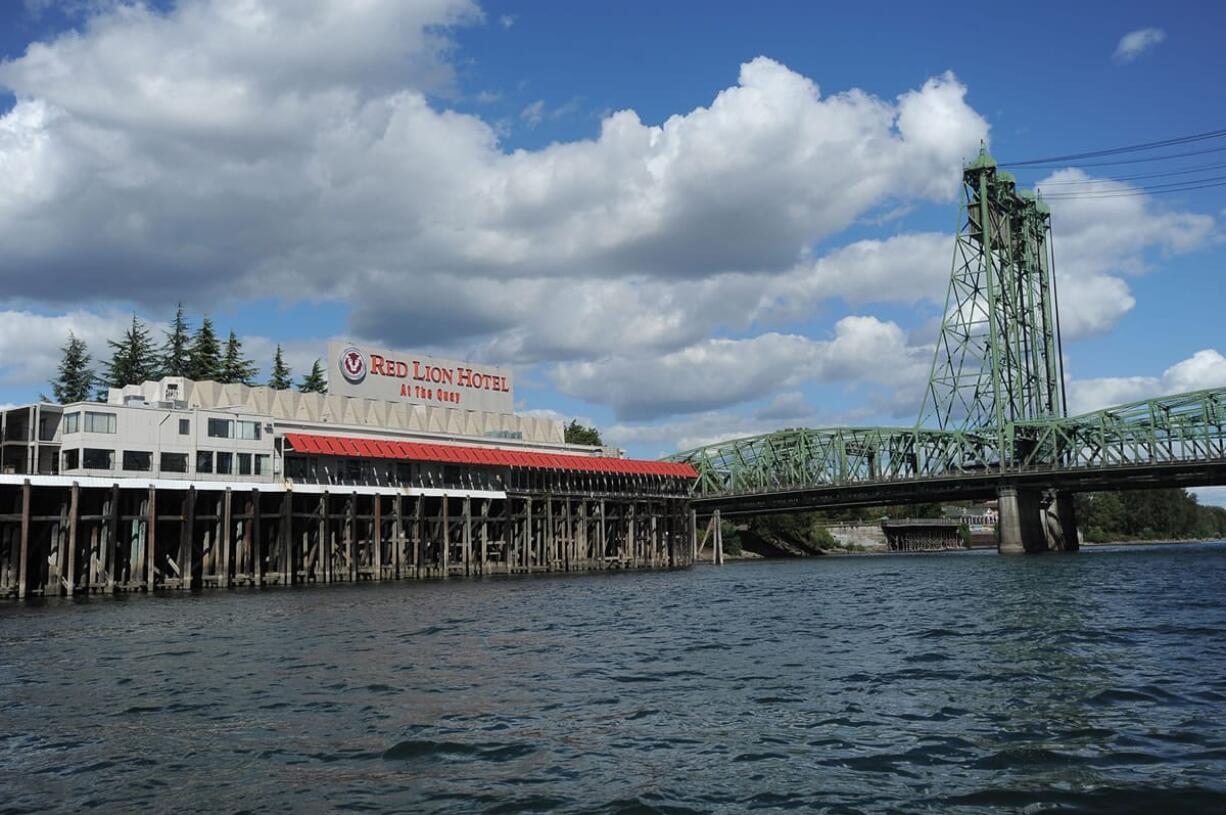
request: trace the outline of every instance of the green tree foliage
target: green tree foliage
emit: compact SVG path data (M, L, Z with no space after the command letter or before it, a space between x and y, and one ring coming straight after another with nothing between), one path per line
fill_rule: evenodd
M219 382L226 384L238 384L251 385L258 373L258 369L252 360L244 356L241 342L232 329L229 334L221 364L221 369Z
M599 446L603 445L599 431L594 427L588 427L580 424L574 419L564 428L564 441L568 444Z
M50 382L55 400L61 404L88 400L91 396L96 379L96 374L90 366L92 359L88 352L85 342L70 332L67 343L62 348L62 358L57 370L57 377Z
M105 365L106 370L102 384L111 387L122 387L129 384L139 384L156 376L159 367L157 357L147 328L134 314L129 328L120 340L107 340L112 352L111 361Z
M268 385L274 389L279 390L286 390L292 388L292 370L284 361L282 347L278 343L276 350L269 380Z
M327 393L327 385L321 365L320 360L316 359L313 364L310 372L301 381L298 388L300 392L307 393Z
M740 546L762 554L787 557L813 555L839 546L826 528L826 520L821 513L811 512L756 516L750 517L739 532L738 539ZM724 544L727 550L727 534Z
M207 380L220 381L222 374L221 348L212 322L206 315L193 336L189 354L189 377L197 382Z
M1076 497L1078 524L1088 542L1124 540L1211 538L1226 538L1226 509L1200 505L1195 497L1182 489L1169 489L1081 494Z
M165 342L162 347L159 359L160 376L178 376L187 377L191 376L190 337L189 325L184 315L183 304L179 303L169 331L165 332Z

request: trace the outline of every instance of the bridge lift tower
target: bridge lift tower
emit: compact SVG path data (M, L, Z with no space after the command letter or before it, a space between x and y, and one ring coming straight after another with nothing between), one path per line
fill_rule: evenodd
M1018 190L1014 175L999 168L983 146L977 158L963 171L963 194L951 276L944 315L918 425L994 438L1002 471L1029 453L1024 440L1008 434L1019 423L1066 418L1067 412L1049 207L1031 190ZM1072 496L1066 493L1045 496L1006 485L1000 490L1002 548L1026 549L1022 542L1046 539L1045 546L1075 550L1077 538Z
M963 170L963 191L948 297L918 422L908 427L792 428L710 444L670 457L691 464L699 473L691 495L698 514L747 515L826 508L998 497L1000 502L1000 552L1073 550L1078 544L1071 491L1226 483L1226 387L1173 395L1067 416L1049 209L1036 193L1018 189L1014 178L983 151Z

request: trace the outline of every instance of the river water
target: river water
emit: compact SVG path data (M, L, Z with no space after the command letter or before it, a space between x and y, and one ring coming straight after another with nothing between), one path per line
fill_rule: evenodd
M1226 543L1183 546L1101 548L1070 555L1002 558L988 552L836 558L695 568L691 571L221 592L0 606L0 812L539 812L676 813L798 809L832 812L1226 812Z

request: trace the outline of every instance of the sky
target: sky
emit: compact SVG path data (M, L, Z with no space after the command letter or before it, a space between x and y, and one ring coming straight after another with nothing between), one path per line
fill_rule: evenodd
M514 367L518 409L596 424L607 441L643 458L782 427L914 423L929 370L951 263L961 168L984 144L1002 163L1074 154L1224 128L1226 56L1219 43L1226 7L1200 3L1111 3L1109 15L1038 2L1015 8L949 3L937 10L892 3L567 2L346 0L0 0L0 403L22 403L44 393L70 329L99 357L134 312L160 332L178 304L238 334L266 373L277 343L301 376L333 337ZM1226 382L1221 306L1226 187L1147 195L1144 180L1096 181L1156 168L1213 176L1226 151L1152 164L1104 167L1065 162L1016 172L1024 186L1140 194L1051 200L1070 408L1078 411Z

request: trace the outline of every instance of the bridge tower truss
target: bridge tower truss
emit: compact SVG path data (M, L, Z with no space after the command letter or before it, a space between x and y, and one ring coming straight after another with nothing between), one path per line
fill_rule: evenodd
M1031 191L1017 189L1013 175L999 170L987 151L981 148L978 158L964 169L962 201L946 307L918 425L998 435L1001 451L1005 450L1004 432L1009 423L1066 416L1050 229L1050 209Z

